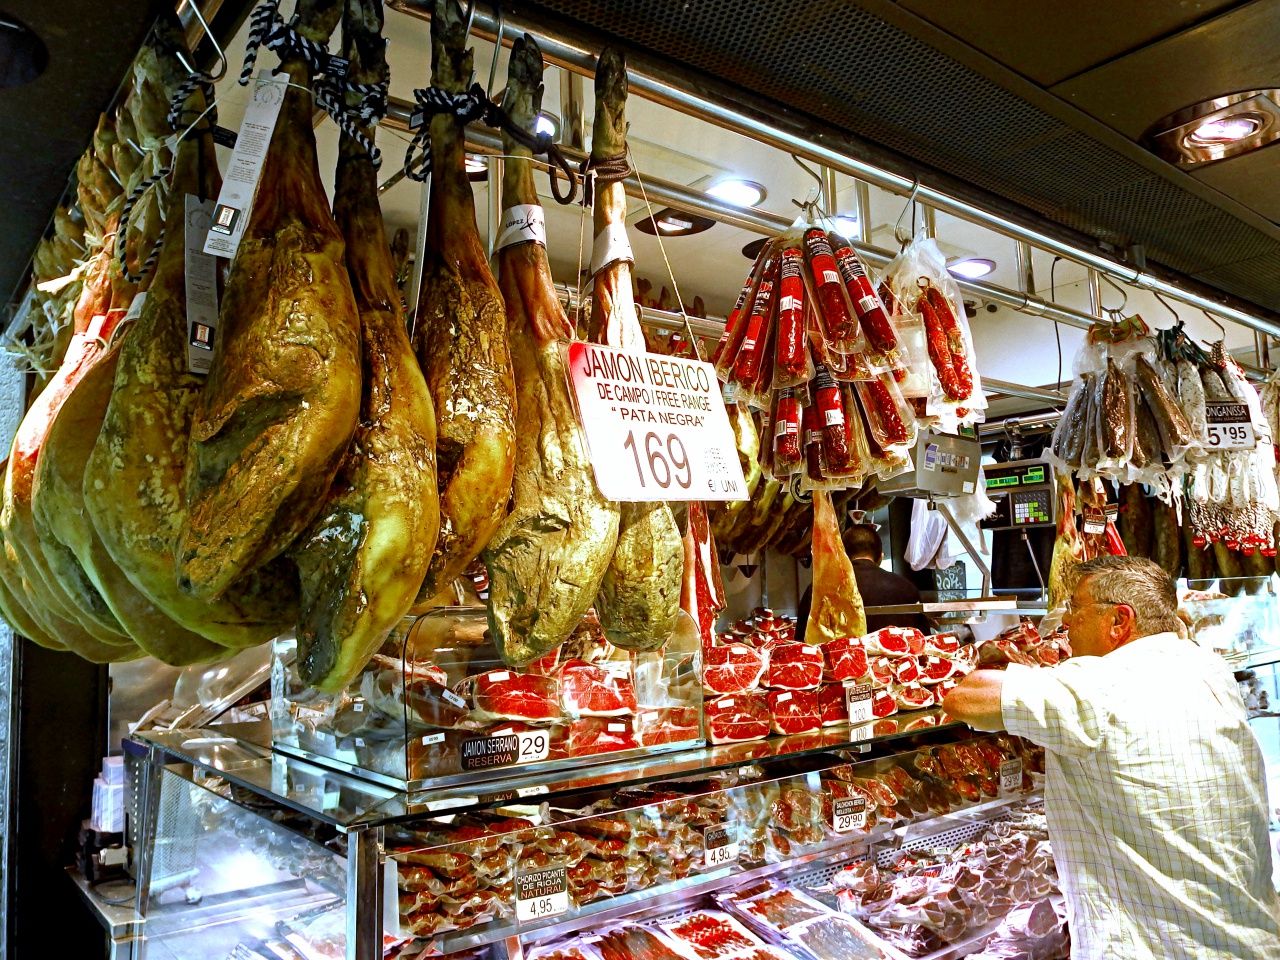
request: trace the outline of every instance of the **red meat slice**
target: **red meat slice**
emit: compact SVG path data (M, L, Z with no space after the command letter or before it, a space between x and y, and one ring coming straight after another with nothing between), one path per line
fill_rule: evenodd
M768 665L768 653L738 642L730 645L709 647L704 650L703 671L703 690L709 694L720 695L741 693L757 689Z
M893 682L902 685L919 682L923 676L918 658L914 657L903 657L892 661L893 667Z
M772 720L771 726L775 733L787 735L817 731L822 725L817 691L793 690L785 691L769 691L768 696L768 705Z
M1038 666L1039 662L1035 658L1018 647L1013 640L997 638L981 643L978 648L977 666L985 668L1002 668L1011 663L1028 666Z
M915 656L925 652L925 635L917 628L886 627L869 634L862 639L869 653L894 657Z
M522 673L510 670L494 670L472 678L472 697L476 711L495 717L532 721L548 721L561 717L559 683L553 678Z
M898 712L898 704L891 690L887 688L880 688L873 691L872 702L872 716L878 719L886 718ZM877 728L876 735L882 735Z
M958 682L954 679L944 681L932 687L934 701L936 705L941 706L946 697L958 686Z
M822 726L829 726L847 722L849 718L845 684L837 682L821 684L817 692L818 708Z
M1045 643L1031 650L1031 653L1042 665L1049 666L1057 665L1061 659L1060 651L1055 643Z
M605 717L633 714L637 706L633 684L628 674L630 664L616 663L617 669L610 669L578 659L570 659L561 666L559 672L561 702L566 714L573 716Z
M860 638L847 637L834 639L821 647L825 662L825 679L844 681L862 681L869 675L868 659L865 647Z
M960 645L958 638L954 634L946 633L928 635L925 639L925 653L942 656L952 656L958 652Z
M636 717L636 728L640 743L645 746L650 746L701 739L701 713L696 707L672 707L668 708L642 708Z
M919 681L924 684L937 684L949 679L955 674L955 663L951 660L935 656L925 656L918 659L919 669Z
M876 656L869 659L869 670L875 682L882 686L889 686L894 680L895 659L883 656Z
M571 722L567 729L565 749L569 756L574 757L632 749L639 746L633 732L631 717L612 718L584 717Z
M771 716L766 695L761 692L749 692L708 700L705 705L706 720L710 738L713 743L727 743L761 739L767 736L770 730Z
M812 690L817 688L821 682L824 663L821 647L802 644L781 644L774 647L769 657L768 686L775 689L796 690Z
M895 685L890 689L894 700L900 709L905 710L919 709L933 705L934 700L932 691L918 684L908 684L904 685Z

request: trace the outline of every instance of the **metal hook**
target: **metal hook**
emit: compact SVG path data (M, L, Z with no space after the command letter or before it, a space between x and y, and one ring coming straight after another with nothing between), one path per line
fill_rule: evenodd
M915 223L915 204L917 195L921 185L918 176L914 181L906 202L894 226L894 236L903 248L911 241L911 235L904 236L900 230L901 222L907 211L911 209L911 234L914 235Z
M1102 307L1104 312L1118 317L1122 315L1127 306L1128 296L1127 291L1113 280L1106 274L1099 271L1098 274L1099 278L1104 281L1122 295L1122 302L1118 308L1112 308Z
M819 208L819 201L823 194L823 183L821 175L806 164L797 156L792 153L791 158L796 164L816 181L816 197L812 187L807 199L803 201L793 199L792 202L803 211L808 219L812 222L816 222L822 218L822 212Z
M505 15L503 5L499 1L496 5L497 25L497 31L494 43L494 49L486 91L486 96L492 99L493 87L495 82L498 64L501 55L505 24Z
M1156 290L1151 291L1155 297L1173 316L1177 325L1182 323L1181 318L1171 303L1167 300Z
M194 17L200 25L216 53L220 64L218 69L215 73L207 75L209 81L215 83L223 79L228 71L228 60L207 22L200 11L198 0L188 0L188 4ZM181 51L177 51L177 57L190 74L200 73L186 60ZM193 47L198 46L198 41Z
M1204 308L1200 308L1202 312L1218 330L1221 336L1221 341L1225 343L1226 335L1225 329L1224 327L1219 320L1218 320Z
M466 24L463 44L465 48L469 44L477 5L477 0L469 0L466 10L465 17ZM474 68L468 81L468 88L475 81L475 73Z

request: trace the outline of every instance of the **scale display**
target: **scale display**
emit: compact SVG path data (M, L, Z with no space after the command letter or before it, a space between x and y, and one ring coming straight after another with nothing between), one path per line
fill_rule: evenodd
M980 522L983 528L995 530L1046 527L1055 524L1055 494L1048 465L1039 459L990 465L984 467L986 493L997 503L997 510L993 516Z

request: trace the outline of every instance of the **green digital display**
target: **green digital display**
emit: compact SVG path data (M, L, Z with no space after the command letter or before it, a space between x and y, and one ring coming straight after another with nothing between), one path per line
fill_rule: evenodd
M1035 466L1037 467L1028 468L1024 476L1023 482L1028 485L1032 484L1045 482L1046 476L1044 466Z
M1018 486L1020 481L1016 474L1012 474L1000 477L987 477L985 485L987 489L994 489L1008 487Z

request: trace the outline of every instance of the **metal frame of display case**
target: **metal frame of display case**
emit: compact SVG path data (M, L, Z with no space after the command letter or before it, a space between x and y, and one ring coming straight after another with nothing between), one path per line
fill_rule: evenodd
M262 815L236 798L250 795L342 833L346 844L345 926L348 960L378 960L383 954L386 866L397 859L387 848L388 829L409 826L440 813L427 805L415 806L404 795L282 755L271 755L259 743L204 731L142 735L146 758L142 792L144 825L139 860L136 908L145 945L155 847L158 842L161 790L166 777L179 777L195 787L209 789L209 777L232 788L229 798L215 791L219 799L241 806L248 814ZM660 896L664 905L698 897L744 880L769 876L803 865L847 860L866 855L873 845L896 847L990 817L1004 807L1030 798L1020 793L973 804L943 815L922 815L908 824L885 825L866 834L829 837L780 862L742 868L723 867L576 907L572 916L531 923L486 921L484 929L446 931L428 938L442 953L488 945L511 960L523 958L523 944L537 942L636 913ZM667 755L648 763L630 762L631 774L615 770L613 783L641 784L787 761L766 773L764 779L725 786L725 792L820 777L821 772L846 763L890 761L915 749L952 741L929 734L956 732L955 726L936 726L897 735L846 742L843 746L757 758L744 752L731 759L713 754L717 748L685 751L696 756ZM550 796L607 791L613 786L587 770L557 786L525 783L541 800ZM523 795L519 785L473 798L470 810L498 806ZM307 780L313 777L323 786L319 794L337 804L323 809L307 798L317 795ZM291 782L312 790L292 792Z

